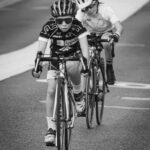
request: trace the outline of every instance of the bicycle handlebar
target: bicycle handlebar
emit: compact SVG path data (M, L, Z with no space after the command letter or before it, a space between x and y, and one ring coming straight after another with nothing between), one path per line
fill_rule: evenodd
M54 57L47 57L43 55L45 54L39 53L37 55L37 60L35 66L35 72L37 72L39 64L41 63L39 62L48 61L57 61L61 62L72 61L80 61L82 65L83 69L84 70L88 69L87 68L85 63L84 62L83 56L81 52L79 51L77 51L77 56L72 56L66 57L62 56Z
M40 57L40 61L59 61L61 62L66 61L79 61L79 58L73 57L47 57L43 56L45 57Z
M101 38L101 36L95 34L91 34L89 35L88 36L88 41L91 42L95 42L93 43L101 42L99 43L104 42L108 42L112 44L113 42L114 44L114 39L112 38L105 39Z

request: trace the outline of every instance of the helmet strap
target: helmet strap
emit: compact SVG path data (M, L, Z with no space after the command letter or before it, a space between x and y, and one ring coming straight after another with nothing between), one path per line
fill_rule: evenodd
M98 9L99 9L100 2L97 1L96 3L98 4L97 6L96 15L98 13Z

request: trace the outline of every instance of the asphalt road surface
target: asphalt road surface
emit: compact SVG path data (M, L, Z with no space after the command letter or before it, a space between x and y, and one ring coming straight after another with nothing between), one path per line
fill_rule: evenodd
M77 118L73 132L72 145L72 150L150 150L150 58L149 60L150 52L150 18L149 20L150 12L150 2L144 8L128 19L123 23L125 31L118 45L116 45L116 57L114 62L117 81L116 85L110 87L110 93L108 93L106 97L104 114L103 118L103 122L101 126L95 126L94 129L88 130L85 123L85 118ZM41 150L56 149L54 148L48 148L45 146L43 141L46 129L45 106L44 102L46 95L46 83L42 82L37 82L32 77L30 71L5 80L0 82L0 150ZM43 22L45 22L49 17L48 2L45 0L26 0L25 2L21 2L6 8L0 9L0 54L21 48L33 42L37 39L38 34ZM44 80L46 67L41 78Z

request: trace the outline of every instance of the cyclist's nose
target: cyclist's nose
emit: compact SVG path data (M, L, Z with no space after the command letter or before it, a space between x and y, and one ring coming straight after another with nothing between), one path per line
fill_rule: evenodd
M64 21L63 20L62 25L66 25L66 22Z

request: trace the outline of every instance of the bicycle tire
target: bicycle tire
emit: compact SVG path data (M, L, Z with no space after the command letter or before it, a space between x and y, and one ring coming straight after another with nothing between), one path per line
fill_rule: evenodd
M72 94L69 92L68 93L69 105L68 109L69 107L69 119L67 123L67 127L65 131L66 136L65 141L65 150L70 150L71 148L71 142L72 132L74 121L75 117L74 119L74 112L75 114L73 104L72 102L73 100Z
M104 108L105 91L106 86L105 85L105 74L104 67L104 63L101 64L97 66L100 66L98 67L97 78L97 88L96 90L98 94L97 94L95 99L96 103L96 110L95 108L96 112L96 121L98 125L101 125L102 121L103 114Z
M58 81L56 90L57 102L57 112L56 127L56 132L57 130L56 134L57 150L65 150L65 144L66 134L66 130L67 126L66 128L65 116L66 114L64 100L64 93L61 82L62 82L61 79L56 80Z
M93 128L93 118L95 101L94 90L95 83L94 78L94 71L93 64L93 60L92 58L89 62L89 68L91 72L89 76L88 74L86 81L87 79L86 84L85 92L86 102L86 124L88 129Z

